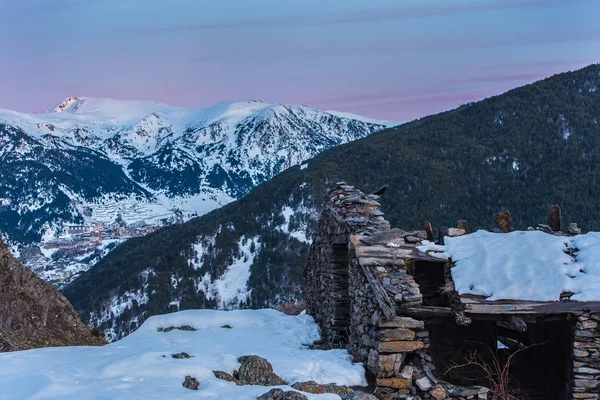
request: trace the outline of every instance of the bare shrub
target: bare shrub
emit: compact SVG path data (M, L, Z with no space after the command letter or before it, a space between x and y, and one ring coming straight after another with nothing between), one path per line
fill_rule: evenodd
M460 364L455 363L452 367L448 368L445 374L453 370L468 367L476 367L480 369L484 372L489 383L489 391L487 395L489 400L520 400L518 388L511 388L510 369L518 354L527 349L541 344L524 345L508 355L507 359L501 359L496 351L494 351L488 346L482 343L478 343L486 348L492 357L491 363L478 356L476 350L466 357L464 363Z

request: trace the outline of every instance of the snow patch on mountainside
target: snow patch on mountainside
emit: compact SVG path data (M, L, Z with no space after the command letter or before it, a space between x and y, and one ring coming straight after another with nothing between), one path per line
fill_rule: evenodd
M203 291L208 299L217 299L218 304L220 309L230 309L239 307L240 303L246 302L250 295L251 291L248 287L248 282L251 273L250 270L255 255L252 250L259 248L258 237L248 239L243 235L238 243L239 255L233 261L221 276L213 280L209 272L199 281L198 288Z
M308 228L305 222L294 222L292 227L292 219L297 219L301 215L310 215L312 210L308 208L303 204L299 204L294 208L285 205L281 212L285 220L284 224L278 227L278 228L292 237L304 243L310 244L312 242L307 237L307 232Z
M122 296L113 296L111 299L104 303L101 311L97 313L90 313L89 326L98 326L105 322L123 314L126 310L131 309L138 305L147 303L149 299L149 295L147 291L148 285L148 277L154 273L152 269L146 269L139 274L142 279L142 287L136 290L127 291ZM109 341L113 341L119 338L114 329L110 328L104 331L105 338ZM133 322L137 323L137 316Z
M392 127L400 125L404 123L399 121L389 120L380 120L366 117L351 113L332 110L327 110L326 112L339 117L351 119L358 120L365 122L378 124L382 124L388 127Z
M191 397L208 400L253 400L272 388L254 385L241 386L216 378L212 371L221 370L230 373L239 368L238 357L245 355L258 355L267 359L273 366L274 372L291 385L296 382L313 380L319 383L333 383L354 386L367 386L364 369L361 363L353 364L347 351L341 349L327 350L309 350L306 345L320 339L318 326L309 315L288 316L275 310L244 310L234 311L190 310L150 318L133 334L117 342L100 347L69 347L37 349L0 354L0 398L9 400L42 398L47 399L159 399ZM181 385L186 375L194 376L200 383L197 391L190 391ZM312 400L329 400L340 399L338 395L302 393ZM197 331L183 331L175 329L168 332L159 332L158 328L177 327L184 325L193 326ZM184 360L172 358L171 354L185 352L193 357ZM285 384L282 389L293 390ZM222 329L226 324L232 329Z

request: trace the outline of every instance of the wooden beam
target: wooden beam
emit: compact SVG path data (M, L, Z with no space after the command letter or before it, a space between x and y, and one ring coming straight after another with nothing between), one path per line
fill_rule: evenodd
M600 302L582 302L570 301L538 302L511 300L489 301L473 296L464 295L460 297L461 301L465 306L465 312L470 315L475 314L493 314L516 315L526 314L533 315L554 314L575 313L577 314L585 311L600 312Z
M374 276L369 266L360 265L374 293L380 309L381 309L386 319L393 319L396 315L395 304L393 300L389 297L381 282Z
M446 307L415 305L416 306L406 306L397 308L397 313L399 316L424 317L449 317L453 318L454 314L450 307Z

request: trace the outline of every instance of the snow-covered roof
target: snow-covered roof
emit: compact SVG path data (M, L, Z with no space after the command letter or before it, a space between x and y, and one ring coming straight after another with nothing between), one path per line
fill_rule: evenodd
M509 233L494 233L481 230L471 234L455 237L446 237L444 246L426 242L418 249L434 256L449 259L454 263L451 272L456 289L460 296L469 295L481 296L490 301L507 299L514 300L548 302L561 300L561 294L572 293L570 300L584 302L593 302L600 301L600 232L591 232L583 235L571 236L561 236L549 234L539 231L516 231Z

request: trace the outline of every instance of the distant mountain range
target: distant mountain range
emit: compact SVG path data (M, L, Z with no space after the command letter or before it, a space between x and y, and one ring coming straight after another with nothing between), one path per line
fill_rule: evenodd
M66 232L66 225L95 222L112 223L120 216L124 223L149 222L165 219L175 214L184 219L203 214L242 196L258 184L330 147L358 139L385 128L388 122L330 112L325 112L301 105L274 104L257 101L225 102L205 109L186 109L149 101L124 101L105 99L69 97L50 112L31 114L0 110L0 230L11 243L35 243L52 240ZM85 262L77 268L85 268Z
M545 222L549 205L562 205L564 223L577 222L585 230L600 230L600 65L596 64L577 71L560 74L479 102L466 104L457 109L411 122L323 152L299 167L290 168L266 183L260 184L241 199L203 216L124 243L66 288L64 292L85 320L106 330L112 340L130 332L149 316L188 308L228 308L273 306L302 297L302 275L308 247L326 188L342 179L368 193L389 182L390 187L382 199L382 210L392 225L408 229L421 227L424 220L430 220L435 227L455 225L458 219L467 219L472 229L494 227L493 214L504 207L512 211L515 228L523 228Z

